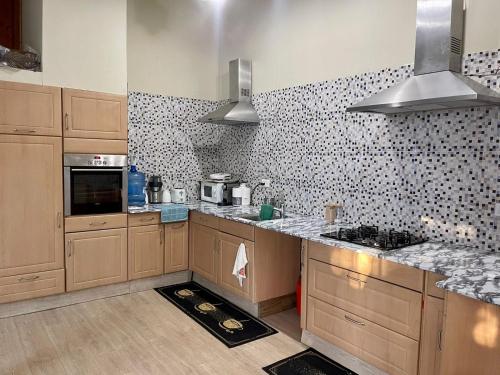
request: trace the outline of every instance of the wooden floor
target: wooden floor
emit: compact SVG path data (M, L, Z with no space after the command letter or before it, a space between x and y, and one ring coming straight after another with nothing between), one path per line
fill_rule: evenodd
M262 367L303 350L303 345L284 334L280 333L235 348L229 349L187 316L154 291L143 292L109 298L22 316L0 319L0 374L157 374L263 374Z
M297 313L297 310L294 308L282 312L265 317L262 320L276 329L292 338L297 341L301 340L302 331L300 327L300 317Z

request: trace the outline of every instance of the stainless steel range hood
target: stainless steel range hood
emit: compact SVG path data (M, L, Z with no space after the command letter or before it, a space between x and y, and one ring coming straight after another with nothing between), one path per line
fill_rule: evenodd
M417 0L417 23L414 76L392 87L365 99L347 109L348 112L370 112L390 114L397 113L449 109L480 106L500 105L500 94L461 74L463 46L464 15L463 0Z
M252 88L252 62L247 60L237 59L229 62L230 103L198 119L198 122L231 125L254 125L258 124L260 120L258 115L251 102Z

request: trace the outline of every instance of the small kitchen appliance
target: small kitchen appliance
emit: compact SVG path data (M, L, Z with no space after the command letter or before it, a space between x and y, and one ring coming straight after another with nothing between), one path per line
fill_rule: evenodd
M170 190L171 199L172 203L185 203L186 201L186 192L184 188L180 188L178 187Z
M370 226L360 225L362 226L351 228L342 228L334 232L320 234L321 236L329 238L343 241L374 248L385 251L397 249L426 242L427 239L412 234L408 231L397 231L392 229L386 230L381 230L376 226Z
M233 188L239 186L239 182L236 180L222 182L213 180L205 180L201 182L201 186L200 190L201 200L204 201L214 203L223 206L232 205L232 192Z
M162 181L161 176L158 176L154 175L150 177L148 184L148 202L154 204L163 202L162 201L162 189L161 189L163 185Z

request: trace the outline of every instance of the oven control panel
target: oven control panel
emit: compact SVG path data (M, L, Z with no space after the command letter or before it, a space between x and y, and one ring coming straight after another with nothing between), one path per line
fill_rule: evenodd
M109 155L105 154L101 155L83 154L64 154L64 167L91 167L95 168L116 167L127 167L127 155Z

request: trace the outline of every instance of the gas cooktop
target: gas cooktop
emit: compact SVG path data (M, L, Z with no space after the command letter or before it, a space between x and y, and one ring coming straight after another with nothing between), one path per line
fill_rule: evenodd
M392 229L388 230L381 230L376 226L369 226L361 225L360 227L350 228L342 228L334 232L320 234L321 236L365 246L387 251L422 243L427 241L427 239L413 235L407 231L397 231Z

